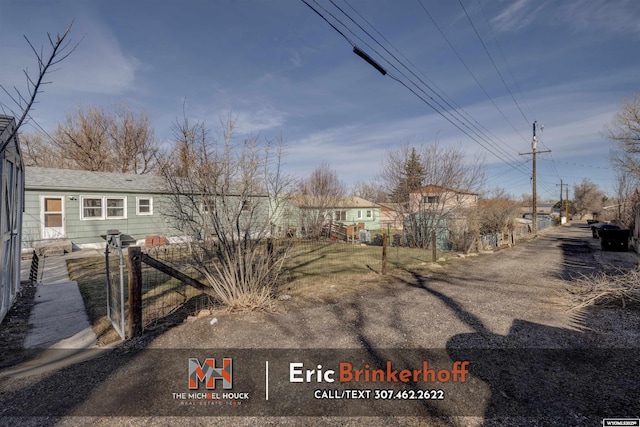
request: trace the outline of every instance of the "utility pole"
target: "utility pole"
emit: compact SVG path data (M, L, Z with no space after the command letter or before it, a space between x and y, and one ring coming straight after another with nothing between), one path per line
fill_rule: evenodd
M535 237L537 234L537 189L536 185L537 181L536 172L536 155L540 153L544 153L551 152L551 150L537 151L537 142L536 129L537 121L533 121L533 126L532 152L526 153L518 153L521 155L525 155L532 154L533 165L532 176L532 196L533 202L532 223L532 233ZM541 132L544 128L544 126L541 126Z
M566 220L568 224L569 218L568 212L569 212L568 208L569 204L568 206L569 201L568 196L568 184L565 184L566 196L565 201L566 199L566 206L565 204L566 214Z
M562 218L563 195L563 187L566 187L566 202L565 200L566 205L565 210L566 214L565 216L567 224L569 219L568 214L568 184L563 184L563 180L561 178L561 184L559 184L560 188L560 217ZM558 186L558 184L555 185Z

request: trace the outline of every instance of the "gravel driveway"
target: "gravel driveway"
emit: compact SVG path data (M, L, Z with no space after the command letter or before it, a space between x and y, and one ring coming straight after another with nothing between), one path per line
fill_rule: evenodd
M594 307L578 312L568 312L566 289L572 277L615 267L635 267L638 254L602 252L586 226L576 224L544 231L538 238L494 253L456 259L426 275L404 272L364 282L357 292L344 292L329 285L319 285L313 296L295 295L279 303L277 313L215 313L113 350L104 356L55 372L18 379L0 380L0 424L45 425L228 425L433 425L437 426L548 425L569 426L602 425L603 418L640 418L640 376L639 372L640 315L637 308ZM316 399L314 391L346 388L326 381L323 373L340 361L350 361L356 367L382 368L391 362L400 369L421 367L426 359L436 370L452 368L455 361L469 361L466 382L412 380L398 387L372 383L349 385L360 390L392 389L408 392L390 399ZM233 357L233 391L250 393L248 402L237 396L223 406L194 405L191 409L179 395L187 391L186 360L191 356L199 359ZM309 385L292 382L292 361L300 362L314 374ZM424 400L424 388L442 390L445 397L440 401ZM270 382L264 383L264 369L269 369ZM406 400L419 394L422 400Z

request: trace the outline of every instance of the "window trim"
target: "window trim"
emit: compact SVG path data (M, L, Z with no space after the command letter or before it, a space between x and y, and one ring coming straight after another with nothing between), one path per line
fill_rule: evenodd
M439 205L440 203L440 195L425 195L423 201L424 203L430 205Z
M116 219L127 219L127 196L105 196L104 214L105 218L109 220ZM117 207L117 209L123 209L123 216L109 216L108 213L109 208L108 203L109 200L123 200L123 207Z
M100 196L80 196L80 220L85 221L105 220L104 201L104 197ZM100 200L100 216L85 216L85 210L84 201L89 199L93 199ZM99 209L96 207L86 207L86 209Z
M149 216L153 215L153 198L152 196L149 196L145 197L136 197L136 215L141 216ZM148 200L149 202L148 206L149 210L149 212L141 212L140 209L140 201L143 200Z
M109 196L87 195L81 195L79 205L80 213L80 221L113 220L127 219L127 196ZM100 212L100 216L92 217L85 216L85 210L84 201L93 199L101 201ZM123 216L111 216L107 215L108 209L107 204L108 200L115 200L113 199L122 200L124 202L122 207L117 209L123 209ZM86 207L86 209L99 209L96 207Z

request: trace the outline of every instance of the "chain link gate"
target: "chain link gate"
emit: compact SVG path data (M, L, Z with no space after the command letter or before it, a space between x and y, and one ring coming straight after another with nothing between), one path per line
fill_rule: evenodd
M107 230L107 244L105 250L106 282L107 290L107 310L108 318L115 329L122 339L126 339L125 331L126 323L125 307L126 302L125 299L127 287L125 283L126 278L125 273L125 262L122 248L121 233L117 230ZM112 248L118 253L118 263L116 271L112 272L110 265L109 253Z

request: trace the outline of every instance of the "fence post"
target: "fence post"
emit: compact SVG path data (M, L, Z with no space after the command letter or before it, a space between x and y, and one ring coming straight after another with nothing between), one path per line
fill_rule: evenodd
M128 292L127 335L129 338L142 335L142 273L141 268L142 255L141 248L137 246L128 247L128 279L129 287Z
M432 240L432 261L435 262L437 261L437 235L435 229L433 229L431 234Z
M382 256L382 275L386 275L387 255L387 241L390 237L388 234L386 235L383 234Z

